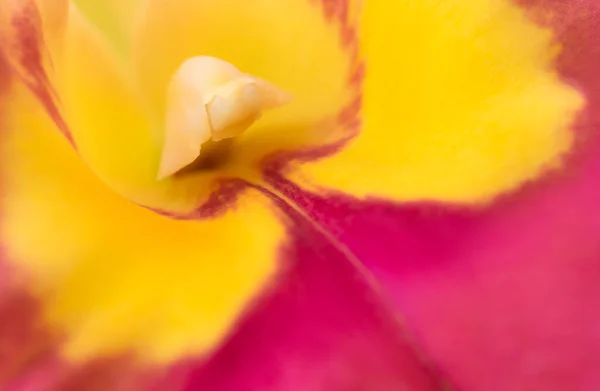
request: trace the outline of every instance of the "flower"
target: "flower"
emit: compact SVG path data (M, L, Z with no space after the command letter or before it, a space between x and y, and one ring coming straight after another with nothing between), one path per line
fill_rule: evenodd
M4 0L0 6L0 73L2 184L0 310L0 387L10 390L118 389L213 390L530 390L596 390L599 380L596 369L600 353L595 305L599 292L598 137L595 105L600 89L596 73L599 6L590 1L510 0L364 0L119 0Z

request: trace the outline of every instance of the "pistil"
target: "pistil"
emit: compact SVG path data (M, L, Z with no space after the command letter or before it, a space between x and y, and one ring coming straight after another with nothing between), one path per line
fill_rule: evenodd
M282 106L292 100L288 94L266 81L244 73L228 62L213 57L199 56L186 60L173 75L167 91L165 130L165 137L159 169L157 177L161 179L173 175L198 159L202 152L202 145L210 141L217 142L237 136L244 132L259 119L264 111Z

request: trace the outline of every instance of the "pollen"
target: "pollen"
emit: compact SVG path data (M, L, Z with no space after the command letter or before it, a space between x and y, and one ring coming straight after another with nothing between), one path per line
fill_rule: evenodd
M202 145L210 141L217 142L237 136L245 131L259 119L264 111L282 106L291 100L290 95L266 81L242 72L228 62L208 56L198 56L186 60L175 72L167 89L164 143L157 178L160 180L176 173L197 159L202 153Z

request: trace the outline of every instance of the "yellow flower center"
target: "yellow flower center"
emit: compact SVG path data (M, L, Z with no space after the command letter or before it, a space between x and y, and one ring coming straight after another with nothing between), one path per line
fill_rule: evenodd
M167 110L165 122L165 140L158 172L158 179L162 179L176 173L197 159L201 153L203 145L212 140L216 142L234 137L242 133L261 117L262 111L280 106L290 101L290 96L268 82L242 72L228 62L208 56L197 56L186 60L177 70L170 81L167 94Z

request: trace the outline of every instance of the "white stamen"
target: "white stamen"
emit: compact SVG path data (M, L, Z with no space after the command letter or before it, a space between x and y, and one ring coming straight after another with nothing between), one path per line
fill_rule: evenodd
M241 72L231 64L213 57L200 56L187 59L175 73L171 80L167 94L167 106L165 128L165 139L158 174L158 180L172 175L194 161L201 154L201 145L210 140L217 141L238 136L260 118L263 111L281 106L290 101L290 96L268 82Z

